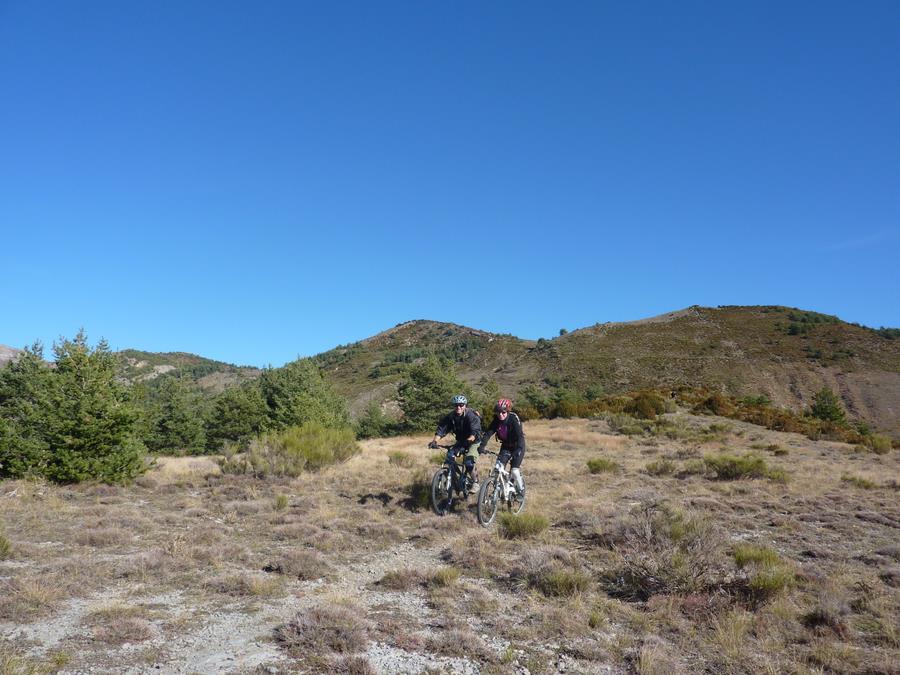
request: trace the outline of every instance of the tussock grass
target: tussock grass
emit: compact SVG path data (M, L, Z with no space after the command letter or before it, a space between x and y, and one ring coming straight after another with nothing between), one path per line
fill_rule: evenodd
M499 526L501 535L508 539L520 539L533 537L541 533L549 527L549 522L547 518L541 514L524 512L517 515L507 512L502 512L499 517Z
M276 494L273 504L273 509L276 511L283 511L288 507L289 503L289 499L288 495L284 494Z
M95 639L107 644L117 644L141 642L149 639L154 635L153 627L147 617L147 613L145 609L138 607L123 605L113 605L93 612L86 618L85 623L90 626Z
M753 544L739 544L734 547L732 555L737 566L742 569L752 564L771 566L780 562L780 557L778 553L772 549L767 547Z
M432 572L428 578L428 585L432 587L447 587L456 584L460 576L460 570L453 566L449 567L442 567Z
M388 590L401 591L408 591L422 583L423 579L421 572L418 570L407 568L387 571L376 584Z
M302 658L309 654L318 655L331 653L350 654L362 651L367 641L367 624L360 618L361 612L357 609L341 606L316 606L300 612L294 620L276 628L274 634L276 642L292 656Z
M77 543L85 546L98 547L112 546L129 541L132 537L130 533L122 529L113 527L103 528L89 529L78 532L74 538Z
M666 476L674 474L677 468L677 465L669 459L662 458L646 464L645 469L646 473L652 476Z
M594 458L587 461L587 465L588 469L591 474L608 473L613 473L621 471L621 465L611 460L604 458Z
M410 468L416 465L416 459L408 452L397 450L399 451L393 451L388 454L388 461L390 465L402 468Z
M264 567L264 571L280 574L287 577L306 581L323 577L331 571L331 567L324 556L319 551L298 549L286 552L274 561L269 563Z
M60 601L68 595L64 587L50 578L25 577L11 580L0 580L0 619L16 622L27 622L46 614Z
M868 490L877 488L878 486L874 481L860 476L844 473L841 477L841 481L849 484L855 487Z
M243 574L230 574L213 579L206 583L207 588L217 593L237 597L268 597L277 595L281 588L281 584L277 578Z
M4 533L0 529L0 560L5 560L12 557L13 551L12 543Z

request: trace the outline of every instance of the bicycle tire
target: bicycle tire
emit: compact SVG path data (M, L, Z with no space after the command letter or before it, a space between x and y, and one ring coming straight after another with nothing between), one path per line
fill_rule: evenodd
M499 501L497 477L493 476L483 483L479 491L477 505L477 515L479 523L484 527L488 527L495 519L498 509L498 503Z
M515 498L508 502L508 507L511 513L518 515L524 508L527 495L527 491L521 495L516 494ZM526 487L523 475L521 478L523 487Z
M435 472L431 485L431 503L432 509L436 515L443 516L447 512L452 492L450 486L450 479L448 467L444 466Z

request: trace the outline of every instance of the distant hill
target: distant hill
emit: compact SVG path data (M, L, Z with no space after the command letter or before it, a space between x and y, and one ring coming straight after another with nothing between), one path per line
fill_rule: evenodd
M2 367L13 360L17 359L22 350L17 349L3 345L0 345L0 367Z
M748 307L690 308L635 322L598 324L547 340L530 341L434 321L410 321L355 344L341 346L316 357L335 386L350 399L352 409L358 413L370 399L389 399L395 395L396 384L405 365L433 353L451 358L462 378L474 384L483 378L495 379L504 393L515 397L524 386L535 384L549 390L563 386L582 393L589 388L608 394L648 387L705 386L738 396L766 395L777 405L799 410L809 405L813 394L826 384L840 394L850 413L892 433L900 433L900 340L895 329L876 330L844 322L835 317L786 307Z
M158 353L127 349L116 353L120 363L120 376L130 383L152 380L164 374L173 374L185 377L197 383L200 388L210 393L218 393L241 382L258 377L261 369L244 366L238 366L205 358L192 354L180 352Z
M736 396L766 396L776 405L799 411L809 406L814 393L826 385L838 393L851 414L895 435L900 435L900 329L874 329L847 323L832 316L781 306L726 306L715 308L693 307L638 321L598 324L549 339L532 341L448 323L425 320L408 321L357 343L339 346L314 357L337 390L347 397L353 414L359 414L369 402L395 400L397 384L405 368L432 353L449 359L460 377L473 384L494 379L505 394L515 398L525 386L536 385L550 392L559 388L611 394L645 388L686 386L714 388ZM210 394L259 376L260 369L233 365L185 353L155 353L127 349L118 353L122 378L130 382L151 380L169 372L189 377ZM0 365L14 358L19 350L0 346Z

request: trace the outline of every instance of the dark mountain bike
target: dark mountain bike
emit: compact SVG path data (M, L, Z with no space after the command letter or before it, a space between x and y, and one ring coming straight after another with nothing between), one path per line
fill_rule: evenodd
M463 464L458 460L464 457L464 453L449 461L446 456L442 465L433 476L431 487L431 503L434 513L442 516L452 509L456 501L466 498L474 482L473 476L466 473ZM439 446L437 448L447 451L454 446Z
M503 503L513 515L520 513L525 506L525 493L520 494L511 478L510 474L501 463L497 461L489 476L482 484L478 494L477 509L477 516L480 524L487 528L494 521L499 507ZM486 454L497 455L495 453L487 451ZM524 475L522 479L524 487Z

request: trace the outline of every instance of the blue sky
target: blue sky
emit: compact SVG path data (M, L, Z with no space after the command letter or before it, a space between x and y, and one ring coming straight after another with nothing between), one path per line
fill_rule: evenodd
M86 331L92 341L104 336L114 349L180 350L240 364L275 365L363 338L410 319L428 318L536 339L598 322L638 319L695 304L782 304L825 312L868 325L900 325L900 2L264 2L55 2L0 0L0 343L17 347Z

